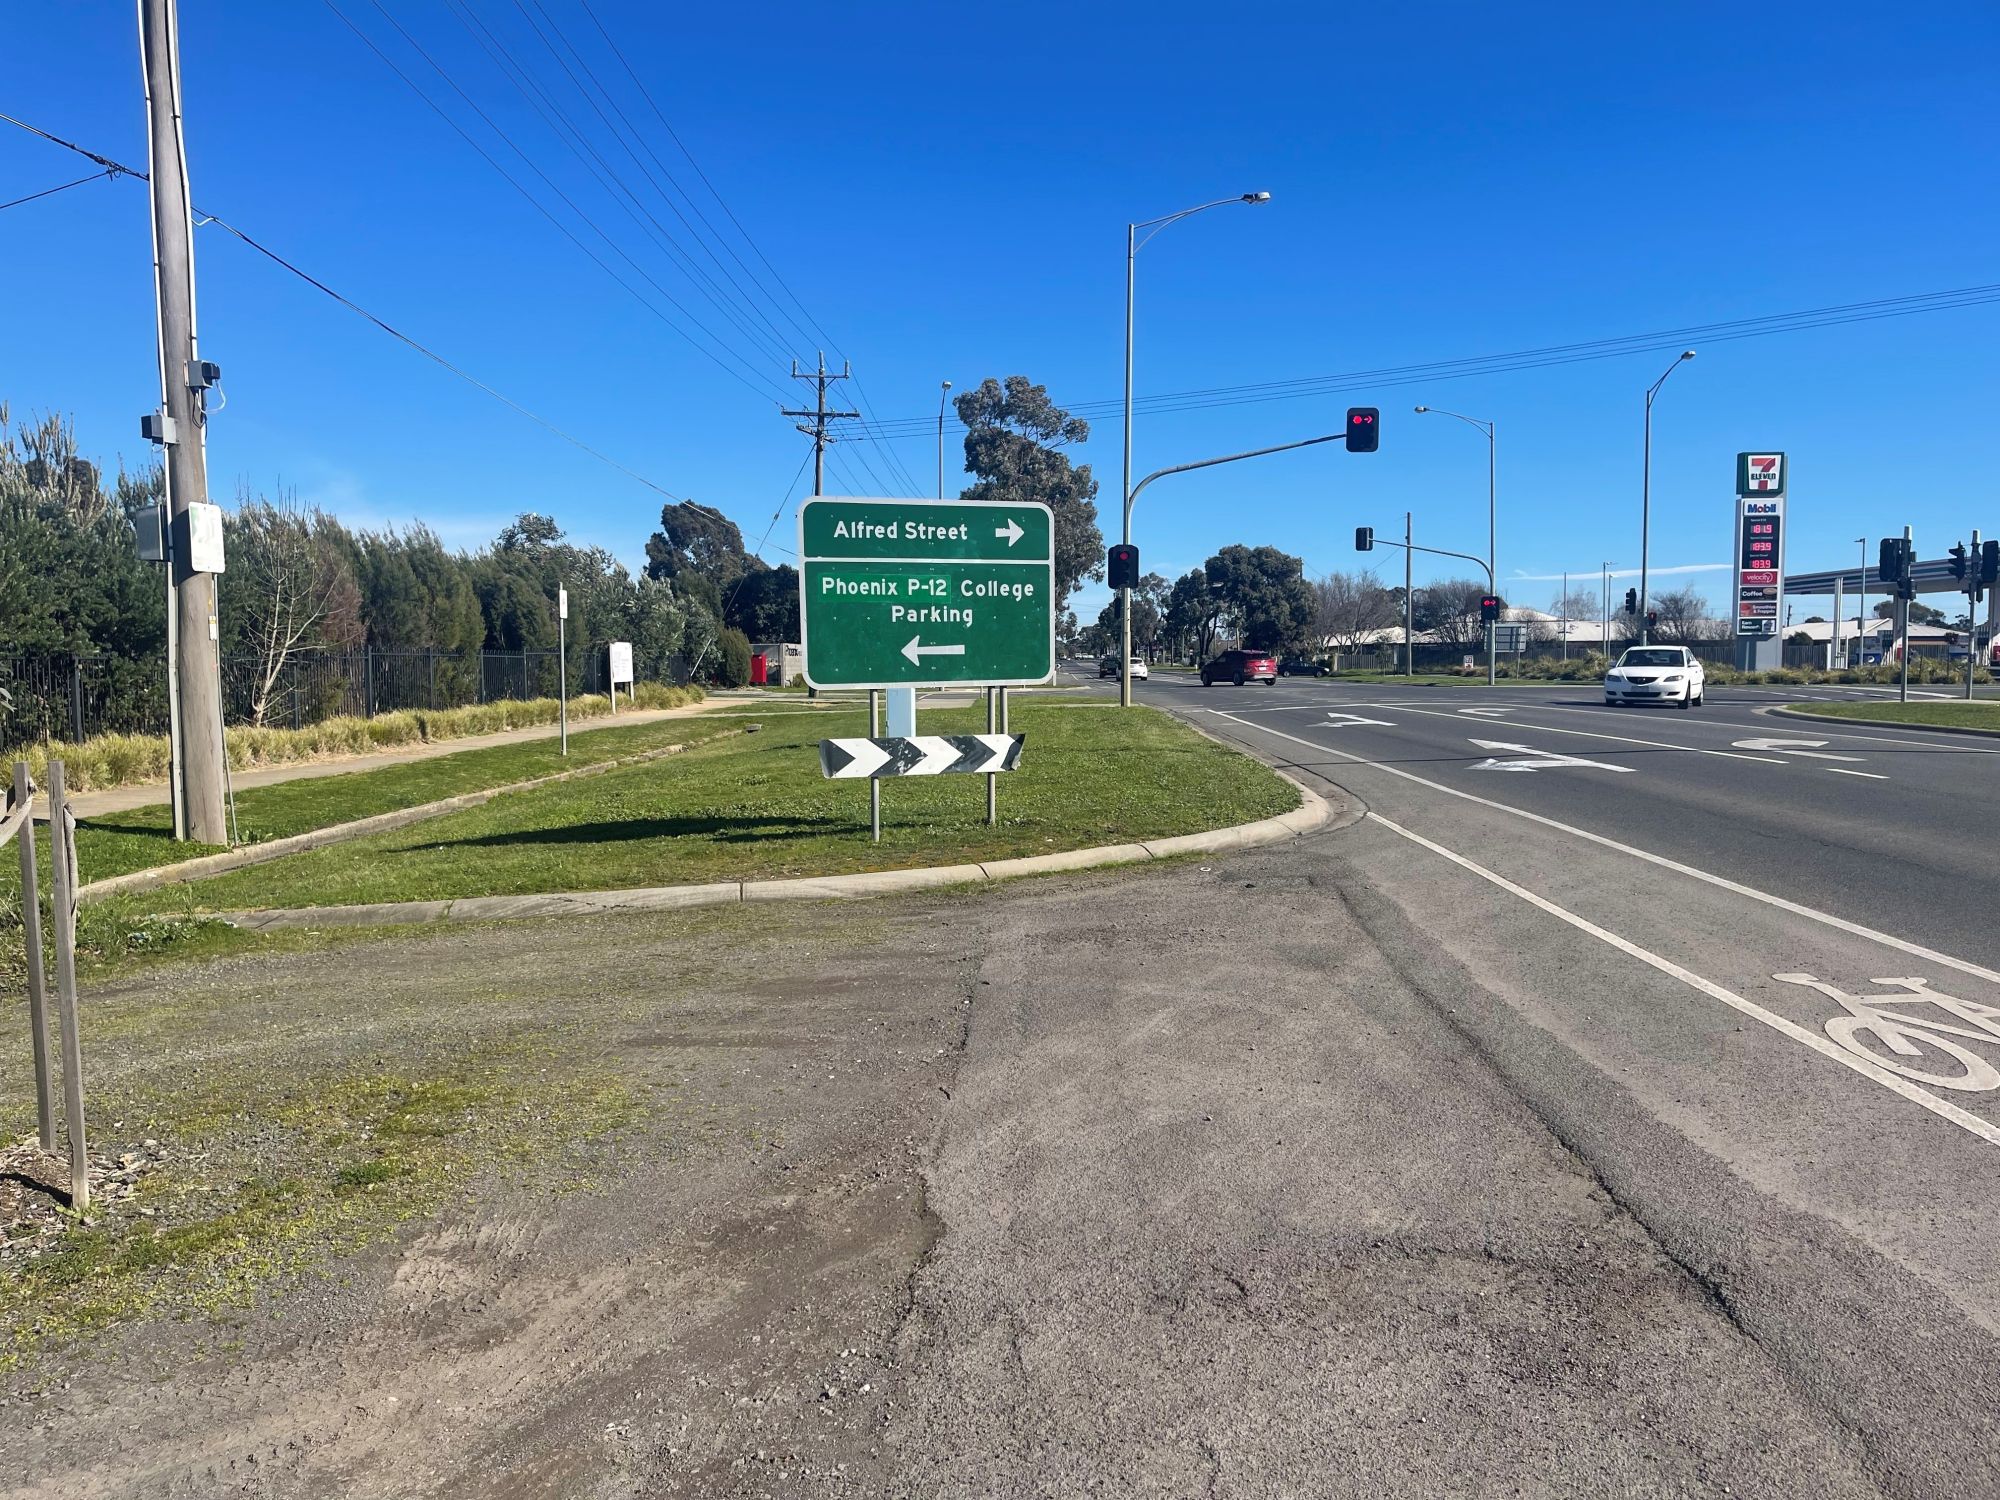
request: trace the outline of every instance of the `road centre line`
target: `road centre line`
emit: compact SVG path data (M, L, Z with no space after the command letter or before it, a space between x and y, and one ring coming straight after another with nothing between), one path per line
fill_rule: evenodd
M1519 731L1534 730L1686 752L1783 766L1789 763L1777 757L1750 754L1734 751L1713 750L1690 745L1641 739L1635 737L1541 725L1511 718L1507 722L1508 728ZM1443 718L1462 723L1458 713L1432 709L1404 708L1404 712Z
M1596 924L1452 850L1371 811L1365 817L1372 822L1432 852L1544 912L1857 1073L1990 1143L2000 1146L2000 1127L1861 1057L1846 1051L1834 1042Z
M1875 779L1891 779L1885 775L1851 770L1838 767L1825 767L1830 773Z
M1216 716L1227 718L1259 733L1297 743L1315 751L1418 784L1432 790L1536 823L1730 892L1921 959L2000 985L2000 972L1813 908L1558 820L1439 783L1405 770L1215 711Z

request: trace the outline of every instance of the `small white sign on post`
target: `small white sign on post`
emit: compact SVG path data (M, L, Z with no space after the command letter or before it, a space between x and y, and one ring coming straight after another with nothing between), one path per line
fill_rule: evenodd
M611 707L615 713L616 689L622 683L628 687L628 700L634 676L631 642L614 641L609 643L609 672Z
M558 594L558 619L566 621L569 617L569 597L566 588L559 587Z
M225 570L223 510L220 506L205 502L189 504L185 512L187 543L187 568L190 573L222 574Z

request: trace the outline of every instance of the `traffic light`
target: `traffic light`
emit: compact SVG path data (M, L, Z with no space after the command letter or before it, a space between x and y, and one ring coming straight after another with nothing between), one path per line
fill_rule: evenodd
M1983 544L1980 555L1979 581L1984 587L2000 583L2000 540L1989 540Z
M1950 566L1952 577L1962 583L1967 579L1969 572L1969 550L1966 544L1958 543L1948 549L1951 560Z
M1366 526L1356 527L1355 536L1355 547L1358 552L1365 552L1373 550L1374 544L1374 532L1372 527Z
M1659 613L1655 610L1648 610L1646 614L1646 622L1649 630L1657 628L1659 621Z
M1902 576L1902 543L1900 538L1883 538L1880 544L1878 566L1879 580L1886 585L1899 582Z
M1352 453L1375 452L1379 446L1379 409L1370 407L1348 408L1346 434L1346 449Z
M1496 622L1500 619L1501 611L1501 601L1498 596L1488 595L1482 597L1480 603L1481 617L1482 623L1491 624Z
M1623 612L1628 615L1636 615L1638 607L1637 589L1627 589L1623 607Z
M1107 551L1107 577L1109 586L1114 590L1136 588L1140 584L1139 549L1133 544L1114 544Z

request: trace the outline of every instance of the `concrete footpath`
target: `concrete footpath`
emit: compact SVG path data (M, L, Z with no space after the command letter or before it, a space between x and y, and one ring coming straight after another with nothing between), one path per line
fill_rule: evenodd
M370 754L301 762L234 772L231 780L236 791L299 780L364 771L431 759L439 756L558 737L561 725L551 723L484 735L416 743ZM169 802L169 788L164 782L73 794L69 799L77 817L84 818ZM701 702L668 709L628 711L571 723L572 737L602 729L626 727L703 713L742 699L709 697Z

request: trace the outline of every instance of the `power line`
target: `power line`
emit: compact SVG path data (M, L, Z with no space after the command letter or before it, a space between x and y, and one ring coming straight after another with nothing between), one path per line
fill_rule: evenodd
M694 504L595 448L481 380L322 281L229 222L195 208L198 227L213 224L425 358L583 452L668 499L683 504ZM103 165L107 175L128 176L142 182L150 180L148 173L120 164L1 112L0 119Z
M624 279L504 167L340 9L335 0L321 0L363 44L555 228L636 301L734 379L761 397L778 394L775 385L760 392L753 382L758 378L751 366L747 377L695 338ZM683 316L714 340L714 335L653 278L562 191L408 34L384 9L383 14L425 60L567 206ZM380 11L380 0L371 0Z
M106 169L68 182L0 204L0 211L30 203L94 181L111 179L120 174L116 168Z
M1570 344L1285 381L1167 393L1135 400L1137 410L1161 413L1307 398L1352 390L1466 378L1604 359L1680 346L1697 341L1709 344L2000 303L2000 283L1961 288ZM935 415L884 420L877 427L891 439L914 439L934 430ZM1066 408L1078 416L1110 416L1121 408L1119 399L1078 402Z

